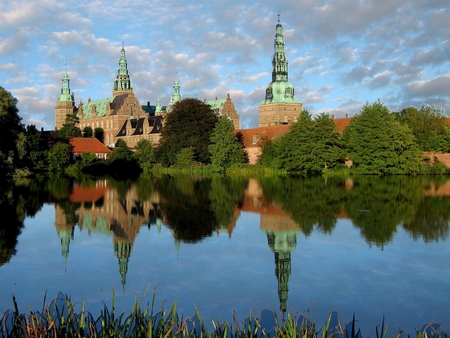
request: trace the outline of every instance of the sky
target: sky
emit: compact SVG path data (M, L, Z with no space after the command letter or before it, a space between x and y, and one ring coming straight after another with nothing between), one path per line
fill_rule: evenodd
M19 113L25 125L33 124L46 130L55 129L54 109L60 92L62 76L67 69L76 104L111 96L123 42L136 97L143 106L149 101L153 106L159 98L163 106L169 103L175 79L180 82L182 98L194 98L210 100L225 98L229 94L241 118L241 128L258 128L258 105L264 100L265 90L271 79L275 32L278 16L284 30L285 49L289 64L289 81L294 85L296 97L312 115L327 113L337 118L356 115L365 104L379 100L395 112L411 106L419 108L424 104L441 107L450 115L450 0L280 0L276 1L214 0L204 1L182 0L157 0L109 1L95 0L61 1L1 0L0 5L0 85L18 99Z

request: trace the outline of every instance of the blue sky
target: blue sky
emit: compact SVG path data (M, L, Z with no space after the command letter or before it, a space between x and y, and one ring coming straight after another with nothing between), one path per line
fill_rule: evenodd
M379 99L394 112L410 106L420 107L423 103L442 107L450 114L450 2L446 0L309 0L252 1L222 0L201 1L165 0L103 1L99 0L59 1L3 0L0 4L0 85L12 93L19 101L18 107L24 124L34 124L45 129L54 129L54 107L59 94L66 58L71 89L75 94L75 103L110 96L118 65L123 37L131 80L140 104L155 103L158 97L165 106L169 101L174 81L178 77L183 98L191 97L212 100L217 96L224 99L229 92L241 119L241 128L258 127L258 105L264 98L265 87L271 80L273 47L278 11L283 26L289 67L289 81L295 86L295 95L313 115L325 112L340 117L357 114L366 102L372 102Z

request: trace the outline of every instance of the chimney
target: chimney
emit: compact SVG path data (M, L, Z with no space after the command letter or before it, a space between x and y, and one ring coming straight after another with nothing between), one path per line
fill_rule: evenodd
M150 101L148 101L147 104L148 107L150 107Z
M331 115L332 120L336 119L335 118L335 115Z
M345 118L348 118L349 117L347 112L345 115Z

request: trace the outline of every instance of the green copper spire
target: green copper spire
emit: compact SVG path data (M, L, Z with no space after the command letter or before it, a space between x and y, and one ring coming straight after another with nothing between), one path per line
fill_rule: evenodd
M114 88L113 92L118 91L128 91L132 90L132 83L128 73L126 55L125 57L124 41L122 38L122 43L121 56L119 62L119 69L114 84Z
M179 79L177 79L174 84L173 89L174 89L172 97L172 104L176 104L177 102L181 101L180 86L178 80Z
M63 102L73 102L74 100L70 92L70 86L69 84L70 82L67 71L67 59L65 65L66 65L66 69L62 80L62 84L61 93L58 99L58 101Z
M278 22L276 26L276 32L274 42L274 53L272 61L272 81L266 88L266 93L265 98L261 105L275 103L294 103L299 104L300 102L294 98L294 87L288 80L288 61L285 52L285 45L283 33L283 28L280 22L278 13Z
M276 26L276 33L274 43L274 53L272 61L273 70L272 71L272 82L277 81L288 81L288 62L285 54L285 50L284 46L285 46L283 34L283 28L279 20L279 13L278 16L278 23Z

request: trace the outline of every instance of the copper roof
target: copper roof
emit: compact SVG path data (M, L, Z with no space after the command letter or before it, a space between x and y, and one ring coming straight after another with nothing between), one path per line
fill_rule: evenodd
M71 138L70 141L69 141L73 149L73 153L78 154L82 153L91 152L96 154L103 153L111 153L112 151L108 148L96 138Z

